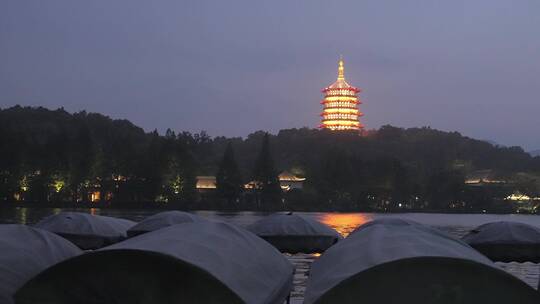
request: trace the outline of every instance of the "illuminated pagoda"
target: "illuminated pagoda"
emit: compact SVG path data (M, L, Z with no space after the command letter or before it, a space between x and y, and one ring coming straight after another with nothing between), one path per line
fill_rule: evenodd
M358 118L364 114L358 110L358 105L361 103L357 95L361 90L347 83L344 76L344 62L341 57L338 64L338 78L335 82L321 91L325 94L324 100L320 103L324 105L323 112L321 113L322 119L321 128L333 130L356 130L361 131L363 127Z

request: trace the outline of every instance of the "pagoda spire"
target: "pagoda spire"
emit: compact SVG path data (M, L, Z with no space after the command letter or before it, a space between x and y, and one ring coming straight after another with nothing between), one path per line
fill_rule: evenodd
M344 62L343 57L341 54L340 57L338 64L338 80L343 80L345 79L344 74Z

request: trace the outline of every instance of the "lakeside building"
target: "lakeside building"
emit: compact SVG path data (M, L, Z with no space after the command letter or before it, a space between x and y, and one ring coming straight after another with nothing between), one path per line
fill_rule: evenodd
M201 192L210 191L216 189L216 177L214 176L196 176L196 187L197 191Z
M465 184L471 186L497 185L503 185L508 183L508 181L498 177L493 170L488 169L486 170L480 170L474 171L467 175L465 180Z
M306 179L307 178L297 176L287 171L284 171L278 176L281 188L285 191L289 191L295 189L303 189L303 184Z
M506 197L505 200L521 202L525 202L533 200L534 201L540 201L540 197L532 197L528 195L523 194L519 192L514 192Z
M283 191L289 191L295 189L303 189L303 184L306 178L297 176L287 171L282 171L278 176L280 186ZM198 192L207 192L216 189L216 176L196 176L196 188ZM244 189L254 189L256 185L255 181L251 181L244 185Z
M516 191L504 198L505 201L512 203L515 207L517 212L519 213L523 212L528 213L537 213L540 202L540 196L531 196L523 194L518 191Z
M363 116L358 107L361 102L357 95L361 90L347 83L344 76L344 62L341 57L338 63L338 78L334 83L322 90L325 95L321 104L323 104L323 112L320 114L322 118L320 128L334 130L353 130L362 131L364 127L359 121L359 117Z

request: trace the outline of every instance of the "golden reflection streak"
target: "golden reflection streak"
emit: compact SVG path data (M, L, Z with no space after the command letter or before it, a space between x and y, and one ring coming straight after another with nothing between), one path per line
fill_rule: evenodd
M28 209L24 207L20 208L16 208L17 212L17 214L18 222L24 225L25 225L28 223L27 218L27 213Z
M345 237L354 230L354 229L363 224L373 220L372 216L368 214L352 213L326 213L321 216L319 220L323 223L329 226L337 231L344 237Z

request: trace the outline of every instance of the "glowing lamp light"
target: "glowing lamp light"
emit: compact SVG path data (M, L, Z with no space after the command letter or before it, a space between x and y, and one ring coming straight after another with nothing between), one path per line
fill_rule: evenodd
M101 193L99 191L95 191L91 193L91 197L90 198L92 203L94 203L100 201Z
M61 180L56 180L55 182L54 180L53 187L55 192L58 193L64 188L65 184L65 182Z
M177 195L181 193L183 189L183 180L181 176L177 175L173 180L171 183L171 188L173 191L173 193Z

